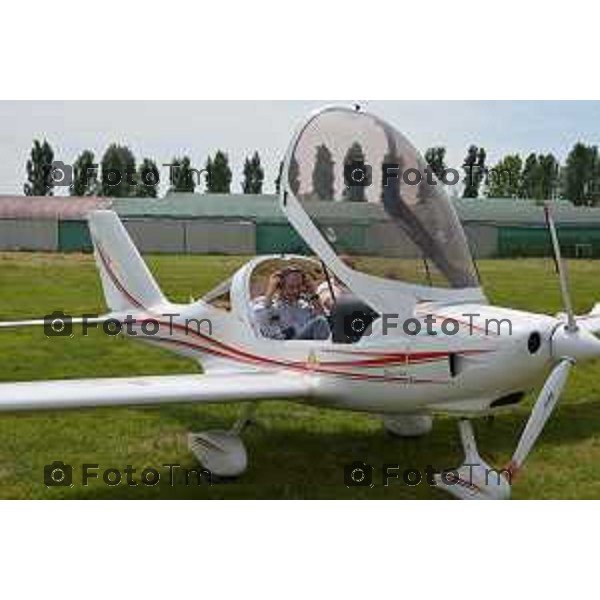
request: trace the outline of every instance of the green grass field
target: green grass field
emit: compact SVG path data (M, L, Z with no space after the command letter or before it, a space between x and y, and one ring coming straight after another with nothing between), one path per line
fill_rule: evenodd
M276 401L259 406L256 425L244 434L250 461L248 472L237 481L211 485L185 485L179 469L174 486L169 485L164 468L160 485L130 487L124 482L112 488L94 479L87 488L80 485L82 463L99 463L101 471L113 467L123 471L128 464L137 470L136 481L144 468L176 463L190 469L197 465L186 444L187 432L230 427L239 411L239 405L215 406L178 405L140 409L91 409L63 412L0 414L0 498L446 498L443 493L423 483L413 488L401 483L370 488L347 488L343 481L343 466L358 459L380 468L383 463L398 463L403 468L448 468L463 461L455 420L437 417L432 434L419 440L398 440L386 436L377 418ZM514 498L600 498L600 361L575 367L558 410L548 424L513 491ZM185 373L197 370L193 363L120 337L110 338L99 333L71 338L46 338L41 328L0 333L0 381ZM0 321L39 316L59 308L74 315L104 311L103 299L93 259L88 255L0 253ZM557 280L550 260L520 260L512 261L482 261L479 266L486 291L495 304L551 313L561 310ZM164 290L173 300L184 301L202 295L245 261L242 257L155 256L147 259ZM531 405L530 400L515 411L492 421L480 420L475 423L481 454L499 467L510 457ZM568 264L575 307L580 312L587 311L600 296L600 261L573 261ZM43 479L43 466L58 459L74 466L74 487L45 487Z

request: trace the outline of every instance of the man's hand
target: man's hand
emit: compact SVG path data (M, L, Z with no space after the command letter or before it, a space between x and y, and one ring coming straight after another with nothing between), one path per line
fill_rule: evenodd
M268 301L270 302L279 289L281 284L281 274L278 270L270 275L267 285L265 295Z

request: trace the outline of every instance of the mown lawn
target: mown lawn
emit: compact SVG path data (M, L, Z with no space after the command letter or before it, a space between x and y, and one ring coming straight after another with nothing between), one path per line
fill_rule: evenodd
M412 488L401 483L370 488L346 488L343 479L343 466L358 459L380 467L385 463L398 463L404 468L448 467L461 463L462 455L454 420L438 417L431 435L416 441L392 439L384 434L379 420L372 417L312 408L285 402L262 403L257 414L257 424L244 434L251 464L240 480L212 485L185 485L179 468L174 487L168 484L167 470L160 465L169 463L192 469L197 464L187 448L187 432L229 427L241 407L181 405L140 409L103 409L31 414L0 414L0 498L446 498L442 493L424 483ZM562 401L512 492L515 498L600 498L600 362L578 366L573 372ZM97 333L84 337L46 339L41 328L0 333L0 381L196 372L195 364L120 337L110 338ZM0 253L0 320L40 316L57 308L73 314L100 313L105 309L92 256L83 255ZM550 260L518 260L514 261L483 261L479 265L486 290L494 303L530 310L554 313L561 309L556 277ZM181 301L203 294L243 263L243 257L150 256L149 264L169 297ZM510 457L530 406L529 402L511 414L490 421L480 420L476 424L481 453L493 463L501 465ZM129 486L124 482L112 488L94 479L88 487L81 486L81 465L94 462L103 469L134 467L137 482L144 467L160 468L163 478L158 486ZM586 312L600 295L600 261L571 261L569 268L574 301L578 312ZM57 459L74 466L74 487L45 487L42 468Z

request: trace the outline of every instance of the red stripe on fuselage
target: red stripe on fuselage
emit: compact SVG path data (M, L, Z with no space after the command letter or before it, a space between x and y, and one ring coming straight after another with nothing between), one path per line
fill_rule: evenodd
M416 364L447 359L449 353L445 351L405 353L384 353L370 352L377 358L349 361L326 361L318 365L314 364L309 364L304 361L291 361L271 358L254 354L225 343L198 331L192 330L187 326L171 322L165 322L151 316L147 320L156 321L159 325L185 332L185 334L195 336L220 349L211 348L172 338L158 338L154 336L146 336L146 339L173 343L189 347L199 351L223 358L249 363L266 365L304 371L326 373L360 379L374 379L386 381L406 381L428 383L448 383L448 380L416 380L410 377L390 377L383 375L376 375L333 370L328 367L367 368L389 366L400 364ZM106 257L98 241L94 240L99 255L108 275L115 286L134 307L147 311L150 315L155 314L128 291L113 270L110 259ZM485 350L475 350L463 352L485 352Z

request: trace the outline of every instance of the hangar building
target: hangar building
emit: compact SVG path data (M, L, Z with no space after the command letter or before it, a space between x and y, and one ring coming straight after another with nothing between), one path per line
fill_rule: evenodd
M257 254L306 251L304 243L289 225L281 212L275 195L211 194L190 194L174 193L158 199L138 198L116 199L104 198L0 196L0 250L91 251L91 245L85 217L88 211L99 208L111 208L118 213L141 251L151 253L174 253ZM476 257L546 256L551 252L542 207L526 200L494 199L456 199L454 203ZM587 258L600 257L600 208L576 207L565 201L554 203L554 213L565 256ZM354 203L351 213L342 203L320 202L318 208L325 220L329 219L336 224L336 233L353 248L361 248L366 255L376 239L379 245L387 234L376 207L367 203ZM412 255L411 242L406 239L406 256Z

